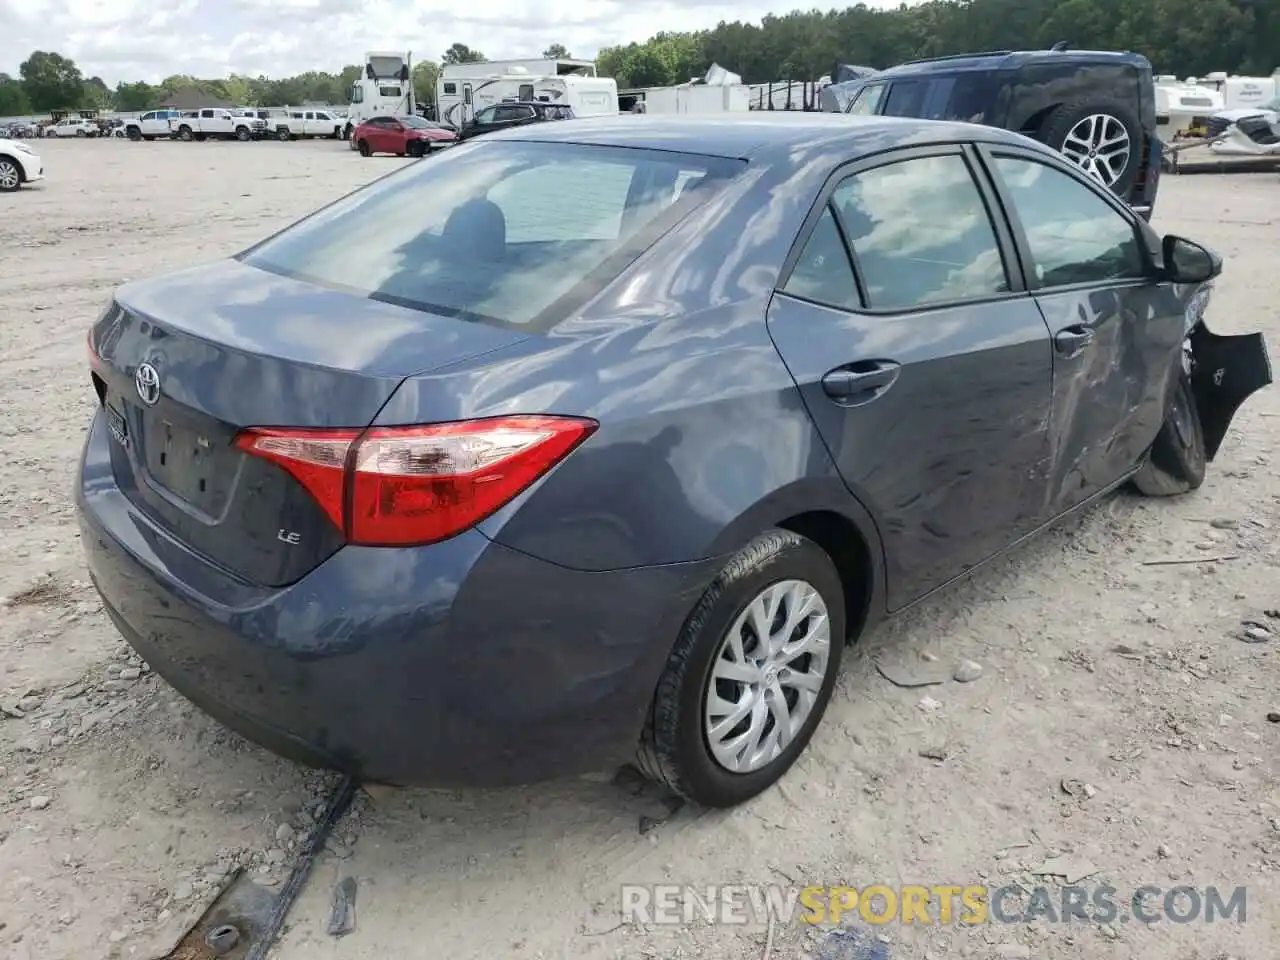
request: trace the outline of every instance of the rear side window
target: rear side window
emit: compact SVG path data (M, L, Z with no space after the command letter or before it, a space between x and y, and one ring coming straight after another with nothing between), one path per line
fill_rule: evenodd
M1146 275L1146 263L1134 224L1089 187L1063 172L1033 160L998 155L993 163L1009 194L1030 246L1036 277L1047 287L1084 283L1099 283L1143 279Z
M419 309L536 332L550 328L561 319L552 306L572 292L609 282L657 236L688 212L689 207L743 167L742 161L655 151L571 144L480 140L458 147L428 164L414 164L351 195L243 254L240 259L252 266L334 288Z
M890 85L882 114L887 116L910 117L922 117L924 105L930 82L925 80L913 80L909 81L899 81Z
M965 160L959 154L909 159L852 175L837 188L832 198L852 248L871 309L893 310L986 297L1009 292L1010 286L989 213Z
M998 92L998 86L989 74L963 73L952 78L936 81L941 86L930 99L942 105L936 117L929 118L960 122L985 123Z
M828 204L801 252L786 283L782 289L784 293L831 306L854 310L861 306L855 278L846 247L841 237L831 205Z

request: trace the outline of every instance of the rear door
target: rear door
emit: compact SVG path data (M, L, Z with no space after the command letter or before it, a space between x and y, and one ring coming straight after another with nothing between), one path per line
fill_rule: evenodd
M1144 244L1137 216L1100 183L1055 158L1038 152L1001 147L982 151L1011 220L1027 270L1027 280L1054 340L1054 396L1051 435L1054 461L1049 507L1055 513L1067 510L1122 478L1139 461L1159 431L1174 378L1180 370L1182 345L1186 334L1186 307L1173 285L1153 279L1154 263Z
M767 318L772 337L848 487L874 515L885 547L889 609L898 609L1031 532L1045 519L1041 506L1047 473L1052 357L1048 330L1036 305L1024 288L1011 235L969 148L946 146L892 152L851 166L830 183L791 254Z

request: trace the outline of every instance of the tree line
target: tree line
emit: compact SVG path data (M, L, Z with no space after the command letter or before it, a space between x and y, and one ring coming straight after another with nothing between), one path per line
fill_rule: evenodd
M872 9L861 3L842 9L765 16L759 24L721 21L714 29L683 33L661 32L645 41L601 49L596 58L601 75L616 77L620 88L674 84L703 75L713 62L740 74L747 83L818 79L840 62L882 68L910 59L992 49L1043 49L1063 39L1076 48L1131 50L1147 55L1158 72L1188 76L1218 70L1268 76L1280 63L1280 0L930 0L891 9ZM18 78L0 72L0 116L91 108L136 111L154 107L179 90L192 88L235 105L282 106L312 101L343 104L362 67L349 64L336 72L314 71L279 79L235 75L214 80L176 74L158 84L121 82L111 89L100 77L85 78L73 61L55 52L36 51L20 66ZM413 66L414 91L421 102L433 101L440 64L487 60L482 51L454 42L438 61L424 60ZM555 44L543 52L547 56L569 56L563 45Z

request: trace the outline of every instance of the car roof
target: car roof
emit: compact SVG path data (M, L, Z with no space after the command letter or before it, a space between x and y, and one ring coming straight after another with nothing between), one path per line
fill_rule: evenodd
M818 146L829 147L846 159L858 155L861 141L878 151L899 146L965 141L1027 145L1027 138L1012 132L982 125L894 117L858 116L826 112L752 112L746 114L682 115L625 114L583 118L553 124L524 126L487 134L485 140L545 141L649 149L731 158L750 159L771 153L784 154L802 148Z
M1096 63L1122 63L1137 66L1151 66L1143 55L1125 51L1066 50L1016 51L1000 50L923 59L905 62L861 79L871 83L886 77L932 73L1013 69L1034 63L1051 62L1064 62L1081 64Z

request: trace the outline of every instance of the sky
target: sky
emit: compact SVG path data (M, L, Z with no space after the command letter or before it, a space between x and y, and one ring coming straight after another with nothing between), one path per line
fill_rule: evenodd
M573 55L591 57L602 47L644 40L660 30L681 31L712 27L721 20L758 20L763 15L835 3L755 0L729 4L713 0L575 0L217 0L0 0L0 71L16 76L19 64L35 49L56 51L72 58L86 77L99 76L113 87L119 80L156 82L177 73L212 78L234 73L283 77L314 69L336 72L347 64L359 63L367 50L412 51L415 59L437 59L452 42L462 42L494 59L538 56L550 43L562 43ZM869 6L895 6L898 0L865 0Z

